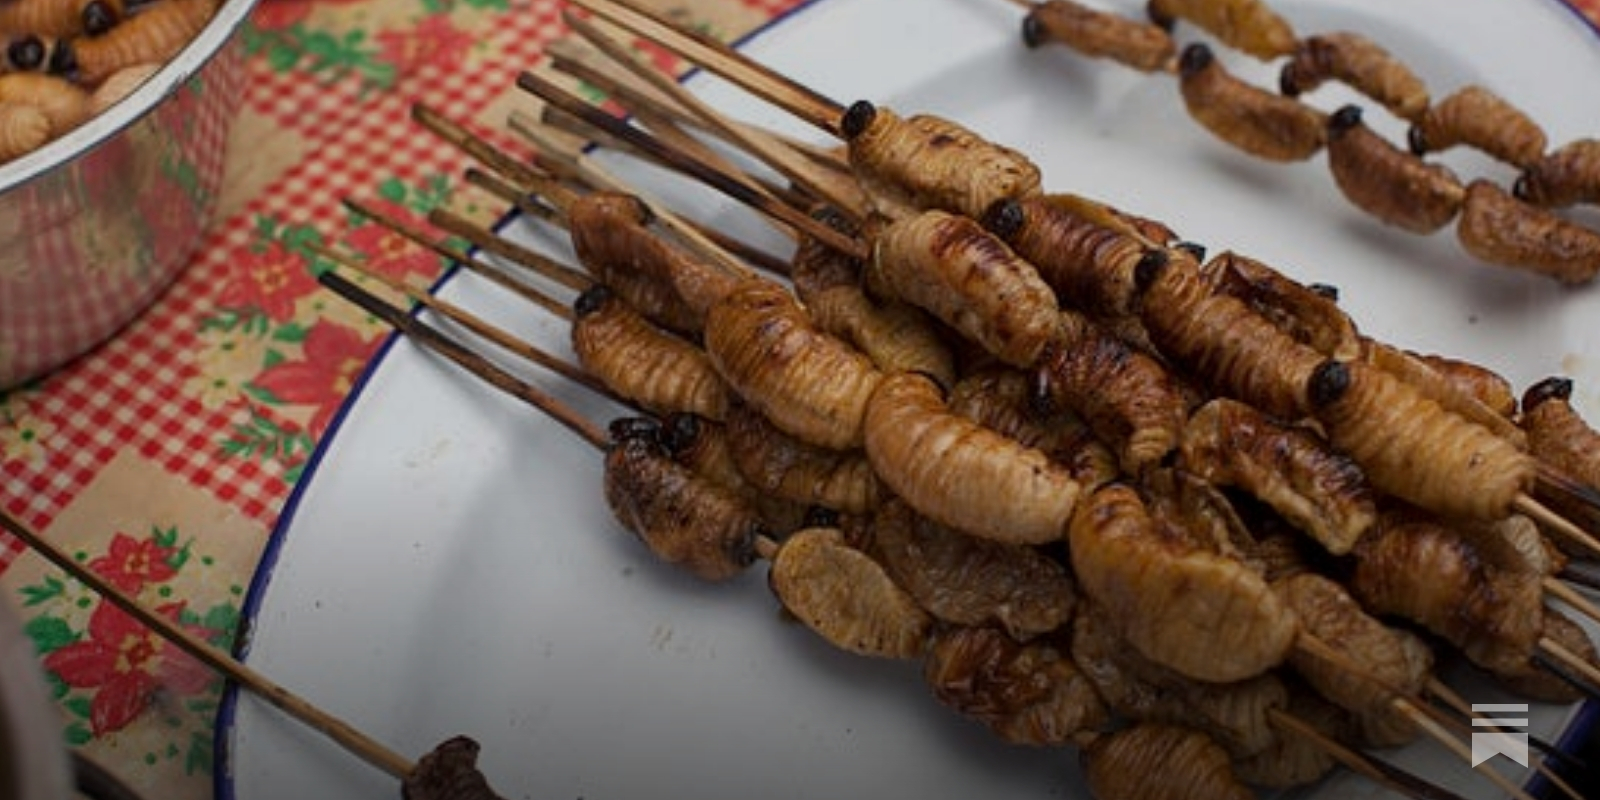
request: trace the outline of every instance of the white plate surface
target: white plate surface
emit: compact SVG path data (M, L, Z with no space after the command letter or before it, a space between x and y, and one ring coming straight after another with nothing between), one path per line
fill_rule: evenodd
M253 592L250 665L407 755L420 755L448 736L467 733L484 744L481 767L507 798L618 800L664 797L737 798L1084 797L1074 754L1008 747L931 699L913 664L873 662L834 651L806 630L780 618L759 565L732 585L707 586L663 567L612 521L601 500L598 454L566 430L405 341L397 341L372 373L283 518ZM1289 166L1256 162L1211 138L1186 117L1171 77L1142 75L1058 49L1029 51L1018 44L1018 8L999 0L819 0L754 38L747 51L840 101L868 98L901 111L944 114L1031 154L1044 170L1047 188L1084 194L1167 222L1189 239L1258 257L1304 280L1335 284L1366 332L1406 347L1470 358L1503 372L1519 387L1558 372L1575 378L1578 409L1600 421L1600 294L1478 264L1463 254L1449 232L1422 238L1384 228L1346 205L1320 160ZM1581 90L1600 74L1600 43L1573 11L1549 0L1275 0L1300 33L1360 29L1405 59L1438 95L1479 82L1513 99L1545 127L1553 144L1600 133L1600 109ZM221 796L247 800L396 798L397 784L253 697L229 702L223 719ZM552 349L567 352L560 322L467 274L450 280L443 294ZM1433 745L1420 745L1401 755L1415 769L1472 797L1496 793ZM649 184L701 217L757 237L761 231L746 212L651 176ZM722 108L818 137L712 79L695 83ZM621 413L546 375L519 369L602 422ZM1316 798L1378 795L1361 781L1340 779L1314 789ZM1572 709L1536 707L1535 732L1555 736ZM1511 179L1504 167L1450 153L1461 173ZM551 243L549 233L518 222L508 232L531 242ZM1270 84L1272 71L1228 57L1241 74ZM1326 88L1306 99L1330 110L1349 98ZM1368 119L1394 137L1400 132L1374 108Z

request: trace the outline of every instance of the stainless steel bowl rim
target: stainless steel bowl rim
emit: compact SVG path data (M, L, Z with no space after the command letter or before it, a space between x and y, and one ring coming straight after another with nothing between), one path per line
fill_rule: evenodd
M223 0L212 19L190 43L129 95L83 124L32 152L4 164L0 164L0 195L33 180L55 168L93 150L159 107L164 99L176 91L207 64L213 55L228 42L256 5L257 0Z

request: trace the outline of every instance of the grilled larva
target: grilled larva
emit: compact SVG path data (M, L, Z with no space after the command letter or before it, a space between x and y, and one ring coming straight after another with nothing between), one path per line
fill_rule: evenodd
M1525 435L1510 419L1517 403L1507 380L1484 367L1437 355L1416 354L1376 340L1363 338L1360 358L1396 376L1416 391L1448 410L1487 428L1519 447L1525 446Z
M1139 723L1096 739L1083 749L1081 755L1085 779L1096 800L1253 800L1255 794L1234 775L1226 751L1206 734L1191 728L1167 723Z
M816 507L781 497L753 485L739 469L730 445L727 426L692 414L674 412L660 422L658 431L654 434L672 459L697 474L728 489L752 506L772 531L790 531L802 526Z
M13 0L0 5L0 31L26 31L41 36L60 38L76 36L82 34L101 35L116 26L123 15L123 4L118 0Z
M1428 108L1430 97L1425 83L1402 62L1364 35L1351 31L1339 31L1310 36L1300 41L1293 55L1284 65L1280 74L1280 89L1285 95L1294 96L1313 90L1328 80L1336 80L1374 100L1402 119L1415 120Z
M1019 643L997 628L954 626L942 629L933 637L924 665L924 677L938 701L984 724L1006 743L1051 747L1072 744L1111 725L1110 715L1092 687L1064 652L1045 642Z
M1261 262L1226 250L1209 259L1202 267L1202 275L1213 291L1239 298L1257 313L1268 319L1293 338L1319 352L1334 358L1351 358L1360 353L1361 341L1353 321L1338 305L1337 300L1326 288L1320 290L1306 285Z
M749 406L736 402L729 411L726 429L734 463L746 482L761 492L773 494L796 503L821 506L850 514L865 514L876 508L886 499L887 491L860 449L844 451L818 447L786 434Z
M770 533L757 512L734 492L695 473L673 460L648 426L613 426L613 443L606 451L604 461L604 496L615 518L644 542L654 554L667 563L680 566L701 579L712 581L727 580L743 572L756 558L756 541Z
M922 654L934 620L903 590L898 587L872 558L846 544L842 533L834 528L815 527L796 531L783 540L772 560L768 583L786 610L835 646L860 655L901 659L917 658Z
M983 224L1033 265L1044 282L1054 289L1060 303L1099 317L1124 317L1136 313L1136 273L1141 262L1167 257L1160 248L1176 236L1169 231L1149 231L1160 238L1151 238L1144 229L1111 208L1076 196L1052 194L1003 201L990 209L983 217Z
M1033 396L1037 407L1045 414L1064 407L1075 412L1101 440L1117 449L1119 464L1126 473L1136 475L1165 458L1178 444L1187 410L1186 396L1177 381L1160 362L1107 332L1093 322L1073 312L1062 312L1061 339L1045 349L1033 371Z
M1236 297L1213 292L1205 283L1193 258L1174 253L1173 257L1140 272L1142 295L1142 320L1151 340L1174 367L1221 395L1248 402L1268 414L1284 419L1298 419L1307 413L1305 384L1323 356L1297 341Z
M1449 223L1461 209L1465 191L1452 170L1442 164L1430 164L1392 144L1364 124L1360 107L1347 104L1328 119L1328 166L1336 184L1347 199L1357 207L1386 223L1415 233L1430 233Z
M1191 414L1183 431L1180 463L1184 469L1218 485L1239 487L1267 504L1335 555L1347 553L1376 520L1376 502L1360 468L1353 461L1330 450L1321 438L1302 428L1292 427L1271 419L1246 404L1220 397L1207 403Z
M1589 487L1600 489L1600 434L1584 420L1570 404L1573 382L1567 377L1549 377L1530 386L1523 396L1520 426L1527 432L1530 451L1543 462Z
M1030 396L1029 380L1023 372L1002 366L968 371L949 393L948 404L951 412L974 421L1029 447L1041 450L1054 461L1065 466L1084 489L1088 490L1115 479L1121 474L1115 454L1103 443L1098 440L1080 418L1070 413L1040 415Z
M503 800L488 783L487 779L476 766L480 747L476 741L464 736L457 736L448 739L420 758L410 772L402 778L401 790L402 800Z
M1322 150L1326 137L1324 114L1313 107L1297 100L1261 89L1232 75L1205 44L1193 43L1184 48L1179 59L1179 88L1188 112L1193 119L1225 142L1260 158L1280 162L1304 161Z
M811 444L834 449L848 449L861 446L867 402L882 376L869 359L841 341L818 330L792 295L780 285L757 281L738 288L713 306L706 319L705 346L719 372L738 395L781 429Z
M573 350L582 366L618 395L656 413L689 412L719 422L727 417L729 390L704 349L658 328L631 309L602 285L581 294L574 305L576 313L570 332Z
M1233 768L1238 777L1250 785L1270 789L1284 789L1311 784L1335 769L1339 764L1323 743L1296 730L1281 729L1270 747L1250 757L1233 759ZM1286 712L1300 722L1310 726L1326 740L1345 741L1350 740L1348 715L1341 709L1307 689L1298 685L1291 690Z
M1382 369L1360 362L1329 362L1316 369L1308 385L1311 402L1331 444L1360 464L1374 488L1439 514L1483 520L1504 518L1532 486L1535 476L1533 460L1514 445L1485 428L1449 411Z
M1323 576L1305 571L1274 583L1273 590L1292 609L1305 633L1349 660L1343 663L1330 662L1321 655L1322 648L1296 648L1288 657L1296 672L1324 697L1353 713L1365 744L1376 747L1397 746L1415 739L1420 731L1394 704L1397 697L1418 697L1431 676L1433 657L1427 646L1415 635L1387 626L1368 614L1342 586ZM1359 665L1359 672L1352 672L1350 665Z
M8 161L35 150L49 140L51 135L50 121L40 109L30 104L0 102L0 162Z
M1030 546L1000 543L955 531L928 520L898 500L885 504L874 517L874 552L891 576L934 616L952 624L971 626L999 624L1013 640L1026 641L1058 629L1071 619L1076 600L1076 588L1069 571L1060 563Z
M75 68L73 72L78 81L91 85L98 84L120 69L144 63L164 62L173 57L203 29L215 11L218 0L161 0L145 6L100 34L75 37L61 44L71 49L70 59Z
M1122 636L1145 656L1195 680L1222 682L1241 680L1260 674L1282 662L1299 630L1294 616L1272 592L1265 581L1239 561L1162 535L1133 488L1111 483L1082 499L1068 529L1072 566L1085 595L1106 608Z
M1061 539L1079 498L1080 487L1066 468L1051 461L1045 454L950 412L937 386L925 376L903 373L885 377L873 394L867 411L865 445L869 459L886 485L921 514L966 533L1003 542L1037 544Z
M1145 72L1170 71L1177 49L1169 33L1158 26L1113 13L1089 8L1071 0L1047 0L1031 7L1022 20L1022 39L1030 49L1048 42L1056 42L1090 58L1108 58L1129 67Z
M1174 20L1181 19L1192 23L1217 37L1222 43L1263 60L1270 60L1293 53L1298 41L1291 25L1261 0L1150 0L1147 6L1148 15L1159 25L1170 27Z
M56 75L30 72L0 73L0 104L20 103L36 107L49 120L51 137L60 136L88 119L90 106L88 92L76 83Z
M1573 141L1528 164L1513 186L1513 192L1518 198L1535 205L1550 207L1568 206L1579 203L1600 203L1600 139L1586 138Z
M952 121L923 114L905 118L861 100L847 110L839 125L847 141L850 164L874 201L885 200L890 204L884 212L893 218L906 209L939 208L976 217L1000 199L1037 194L1042 179L1038 167L1020 152L986 140Z
M1523 112L1497 94L1480 85L1468 85L1433 104L1408 131L1408 143L1414 153L1438 152L1458 145L1470 146L1514 166L1527 167L1537 162L1545 153L1547 138L1541 127Z
M144 63L121 68L111 74L90 93L90 115L99 114L125 98L157 72L162 65L153 63Z
M1570 285L1589 282L1600 270L1600 233L1562 217L1549 210L1520 201L1491 181L1480 179L1468 184L1461 218L1457 226L1457 237L1465 250L1484 261L1544 275Z
M973 219L939 210L930 210L887 226L877 237L867 285L922 308L1008 364L1021 367L1034 363L1059 332L1059 309L1053 292L1031 265Z

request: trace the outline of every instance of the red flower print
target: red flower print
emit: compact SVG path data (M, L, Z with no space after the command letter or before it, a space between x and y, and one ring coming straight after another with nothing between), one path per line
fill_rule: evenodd
M344 239L349 247L365 256L366 267L374 271L403 281L413 274L432 280L439 274L442 266L440 257L384 226L374 222L369 222L348 232ZM386 201L380 201L369 204L374 210L402 223L411 230L432 230L425 219L404 206Z
M262 0L252 12L250 22L257 30L272 31L287 29L305 20L312 11L314 0Z
M316 411L308 426L308 432L319 439L379 343L379 337L364 339L352 328L325 319L318 322L307 332L303 347L304 360L284 361L267 368L253 381L254 385L269 392L281 402L316 406Z
M273 241L262 251L248 253L241 259L222 292L219 305L225 309L258 311L276 322L286 322L293 317L295 303L298 299L315 291L319 286L302 256L287 249L279 242Z
M475 42L473 35L455 26L448 15L437 14L425 17L415 25L400 29L382 31L375 37L380 51L379 59L394 66L399 74L408 74L420 67L431 64L444 69L457 69L463 65L467 52Z
M173 552L173 548L161 546L152 538L137 540L119 531L111 540L107 554L90 561L89 567L105 578L119 589L129 594L137 594L146 584L166 581L176 574L176 570L168 561Z
M180 694L193 694L204 690L214 678L208 668L157 635L108 602L96 607L89 620L87 638L52 651L43 658L43 665L70 687L95 690L90 705L90 727L95 736L119 730L129 724L148 706L155 691L163 687ZM183 607L180 602L156 609L162 616L176 620ZM209 631L193 630L203 638Z

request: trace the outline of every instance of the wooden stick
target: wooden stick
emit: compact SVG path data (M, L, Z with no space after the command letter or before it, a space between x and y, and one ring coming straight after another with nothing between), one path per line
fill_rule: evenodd
M1600 542L1575 524L1557 514L1534 498L1527 495L1518 495L1513 502L1514 509L1553 531L1564 536L1569 540L1585 548L1595 557L1600 558Z
M1431 677L1425 687L1427 693L1437 698L1466 720L1475 716L1469 704L1441 681ZM1541 758L1534 758L1531 763L1532 768L1558 788L1576 800L1585 800ZM1572 758L1549 742L1537 736L1527 734L1528 743L1543 753L1550 755L1570 766L1581 769L1586 769L1582 762ZM1451 721L1460 730L1469 732L1475 728L1463 720L1451 720L1442 713L1434 715L1439 719ZM1499 728L1492 725L1477 725L1499 733ZM1431 714L1434 709L1423 705Z
M682 171L733 199L856 258L867 258L867 246L860 241L819 223L804 212L780 202L741 177L725 173L689 154L672 151L646 132L642 131L572 95L550 81L525 70L516 78L519 87L569 112L600 129L665 160L679 164Z
M566 215L556 208L541 201L533 190L515 186L493 173L469 166L463 173L467 182L515 206L520 212L565 228L567 224Z
M1354 772L1378 784L1415 798L1426 800L1465 800L1458 795L1399 768L1351 749L1292 714L1276 708L1268 708L1267 713L1269 721L1279 728L1311 740L1318 747Z
M1594 621L1600 622L1600 608L1587 598L1561 581L1553 577L1548 576L1543 579L1542 583L1546 592L1558 598Z
M1410 701L1399 699L1396 703L1396 709L1429 735L1471 765L1473 758L1471 749L1466 743L1457 739L1432 717ZM1503 791L1517 800L1535 800L1527 792L1514 784L1493 768L1488 761L1477 763L1474 768Z
M556 373L597 393L619 402L624 402L586 371L516 338L504 329L495 326L459 306L366 267L352 257L313 243L311 250L334 261L341 267L378 282L461 325L474 334L513 354Z
M811 194L846 212L859 216L865 211L860 193L841 191L841 187L820 177L811 161L780 142L757 131L732 124L726 117L675 80L641 59L627 48L592 24L576 16L569 10L563 13L568 25L617 63L672 100L726 141L755 156Z
M571 0L572 4L583 8L604 19L663 47L682 58L724 78L835 137L842 136L838 126L844 109L843 105L793 80L750 59L732 48L710 37L691 31L634 4L609 0Z
M343 203L357 213L367 217L386 228L472 272L481 276L533 303L540 305L553 313L570 319L572 313L570 309L505 274L502 270L467 253L431 240L393 217L350 198L344 198Z
M429 222L450 234L461 237L480 249L501 257L559 284L578 291L587 290L594 282L591 276L583 271L557 261L532 249L498 235L447 209L435 208L428 215Z
M518 378L434 328L370 293L331 270L319 276L319 281L336 294L387 323L409 339L451 361L495 388L541 410L598 449L605 450L611 439L605 431L587 420L553 396Z
M1539 649L1583 678L1593 687L1600 687L1600 668L1586 660L1580 655L1572 651L1559 642L1549 637L1541 637L1538 642Z
M503 175L520 184L531 186L547 184L540 192L559 207L565 207L568 198L562 195L559 183L503 152L465 127L424 104L417 103L412 105L412 117L417 123L480 162L490 169Z
M0 525L53 564L179 649L313 729L373 766L397 778L404 779L414 771L413 763L345 722L318 708L158 613L145 608L135 599L8 514L0 510Z

